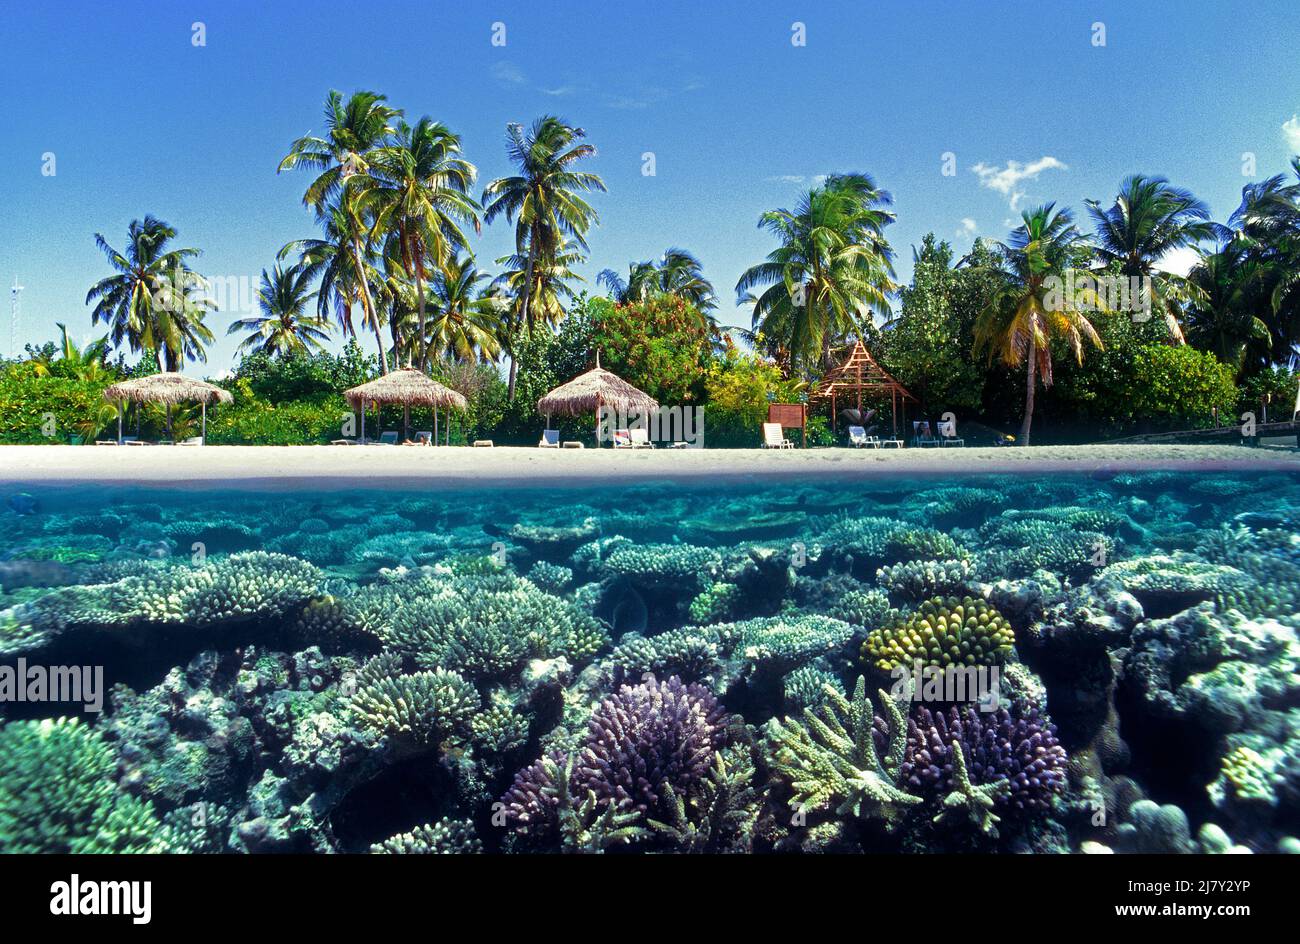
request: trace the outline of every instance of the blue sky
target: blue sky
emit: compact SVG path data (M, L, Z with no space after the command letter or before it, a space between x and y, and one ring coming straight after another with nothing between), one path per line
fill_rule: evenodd
M893 0L609 3L324 1L313 5L213 0L22 3L0 0L0 284L25 284L18 344L49 339L64 320L82 340L92 337L85 291L108 271L92 240L97 230L120 247L130 220L151 212L179 228L181 244L202 248L199 272L255 280L287 240L313 234L312 219L299 203L307 175L274 173L293 138L322 128L321 108L328 89L382 91L412 119L426 113L457 131L483 182L507 173L503 127L550 111L586 128L609 192L593 199L601 217L585 277L683 245L697 254L723 297L722 321L746 324L749 315L732 304L737 275L773 247L755 223L764 209L793 205L820 174L865 169L894 195L898 222L889 231L904 279L910 272L910 248L930 230L964 250L975 236L1004 237L1018 208L1054 199L1081 211L1084 198L1108 199L1128 173L1162 174L1197 193L1222 220L1239 201L1244 153L1255 154L1257 179L1283 171L1300 142L1300 80L1295 9L1291 2L1034 2ZM209 316L218 340L202 373L229 367L237 340L223 335L235 312ZM474 243L483 267L510 250L511 228L497 223ZM0 308L0 351L9 352L8 291ZM506 46L491 45L495 22L505 23ZM206 47L190 42L196 21L206 28ZM792 44L794 23L805 24L806 46ZM944 153L955 154L956 175L942 175ZM644 153L654 152L655 176L642 175ZM45 154L55 155L55 176L41 175ZM1105 46L1094 46L1094 23L1105 24Z

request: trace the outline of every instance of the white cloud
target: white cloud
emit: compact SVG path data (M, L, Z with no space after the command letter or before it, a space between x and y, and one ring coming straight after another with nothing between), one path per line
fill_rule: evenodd
M766 178L768 181L785 183L790 184L811 184L814 186L822 186L829 176L825 174L811 175L779 175Z
M1180 247L1169 251L1156 262L1155 266L1162 271L1180 276L1186 276L1199 260L1199 254L1194 247Z
M978 231L977 222L973 219L968 217L961 219L959 228L956 232L957 237L973 237Z
M1293 115L1288 121L1284 122L1281 128L1289 148L1292 153L1300 153L1300 116Z
M507 62L499 62L492 66L491 75L499 82L510 85L521 85L526 83L526 77L517 67Z
M1044 156L1036 160L1026 163L1008 159L1005 167L999 168L981 162L973 166L972 171L978 176L981 186L995 191L1009 197L1010 210L1017 210L1026 193L1020 185L1027 180L1035 180L1045 170L1067 170L1068 166L1053 156Z

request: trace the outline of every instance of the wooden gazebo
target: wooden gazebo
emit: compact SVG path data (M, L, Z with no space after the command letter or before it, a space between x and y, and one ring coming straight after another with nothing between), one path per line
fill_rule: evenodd
M861 411L863 393L874 394L888 393L891 403L891 412L894 437L898 436L898 411L901 404L906 417L906 401L919 402L911 393L876 362L859 338L845 361L827 373L810 395L810 403L829 400L831 407L832 433L836 431L837 400L850 396L856 396L856 408Z

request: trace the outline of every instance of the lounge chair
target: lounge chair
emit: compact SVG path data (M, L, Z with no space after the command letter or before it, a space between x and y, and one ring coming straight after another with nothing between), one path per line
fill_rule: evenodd
M858 448L868 447L879 448L878 442L874 437L868 436L864 427L860 426L848 426L848 445Z
M631 448L636 449L655 449L655 444L650 442L649 437L649 430L639 427L630 430L630 440Z
M203 438L199 436L191 437L180 441L177 445L186 446L200 446L204 445Z
M956 421L950 422L940 422L937 427L940 437L940 442L941 446L946 447L954 446L959 447L964 447L964 439L956 435Z
M559 430L545 429L538 443L538 448L560 448Z
M630 431L626 429L622 429L613 431L613 448L618 449L629 449L633 448L632 440Z
M583 442L575 440L564 441L561 448L568 449L584 449L585 447Z
M118 440L96 440L94 444L97 446L105 445L110 446L115 446L119 445Z
M356 445L361 441L354 438L341 438L329 441L331 445Z
M433 444L432 435L432 431L419 431L415 433L414 439L403 444L410 445L429 446Z
M399 441L399 433L396 431L387 431L382 433L378 443L386 445L396 445Z
M494 448L494 444L492 440L475 440L472 444L472 448Z
M762 423L764 437L763 448L794 449L793 443L784 437L782 428L779 423Z
M922 420L920 421L913 421L913 435L912 445L919 447L932 446L936 448L940 446L940 440L933 435L929 420Z

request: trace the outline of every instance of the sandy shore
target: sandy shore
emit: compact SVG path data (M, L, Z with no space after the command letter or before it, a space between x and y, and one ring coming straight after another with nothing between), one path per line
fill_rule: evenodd
M1124 445L1067 447L862 450L842 448L775 451L745 450L542 450L534 448L433 448L378 446L235 447L118 447L0 446L0 482L7 486L112 485L140 484L158 487L320 489L419 487L450 488L580 484L617 481L755 482L775 479L844 480L977 474L1065 472L1104 475L1128 470L1237 471L1300 471L1300 451L1229 446Z

